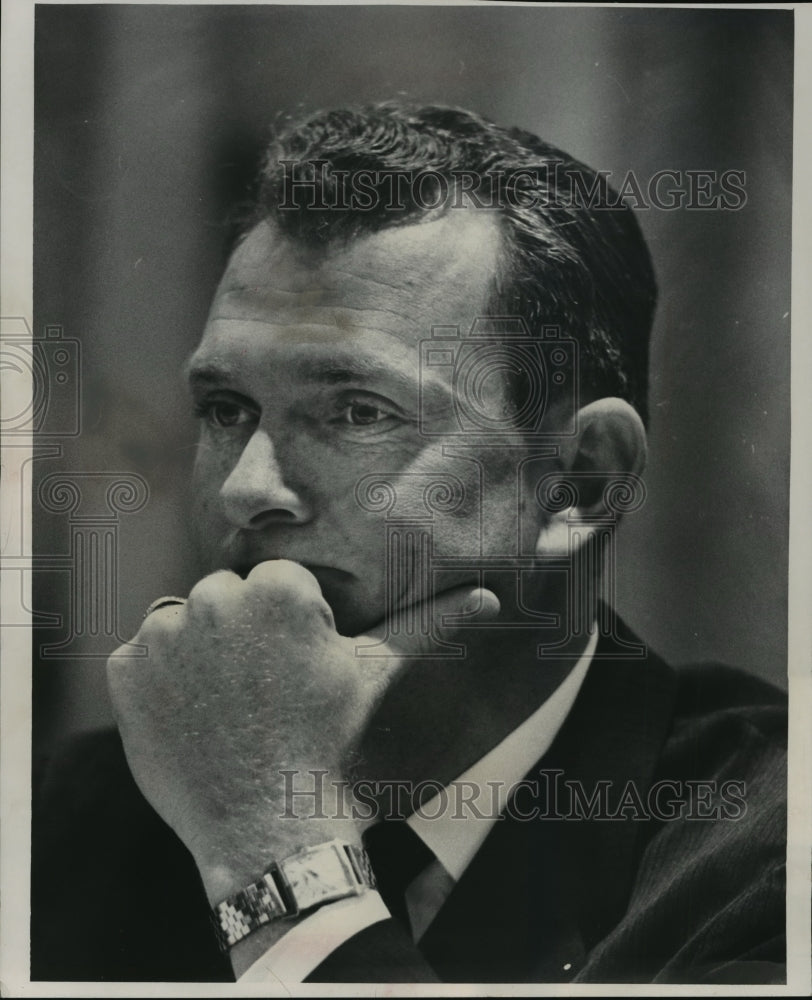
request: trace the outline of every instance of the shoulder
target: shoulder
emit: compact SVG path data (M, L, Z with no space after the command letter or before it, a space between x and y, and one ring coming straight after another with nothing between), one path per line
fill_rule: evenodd
M701 663L676 668L676 690L672 723L659 762L658 770L663 777L666 772L686 777L693 776L707 780L730 778L753 782L771 777L773 781L759 789L759 793L778 800L786 797L787 696L779 688L742 670L718 663Z
M653 787L661 791L655 798L663 810L642 838L640 858L630 905L630 918L646 935L650 947L660 947L663 961L653 981L741 982L780 981L784 956L785 861L786 851L786 752L787 698L781 690L741 670L715 663L678 667L673 721L658 761Z
M774 685L742 669L716 662L704 662L675 667L677 686L676 714L689 715L706 715L716 712L738 711L746 715L762 716L766 719L786 712L787 694Z
M750 874L784 865L786 829L786 803L787 697L780 689L744 671L714 662L676 668L677 682L672 723L658 760L653 782L678 789L684 804L684 815L678 823L661 816L649 849L673 842L673 847L691 845L715 856L718 864L746 879L748 868L740 866L758 861L758 867L749 869Z

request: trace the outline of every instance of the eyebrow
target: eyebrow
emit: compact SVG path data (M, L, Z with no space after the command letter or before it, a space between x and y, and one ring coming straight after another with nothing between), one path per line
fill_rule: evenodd
M222 365L210 363L197 363L190 359L184 366L183 373L191 386L199 386L216 385L233 380L235 376L234 370Z
M401 367L382 363L373 358L346 357L338 359L303 359L296 364L295 373L305 383L330 386L343 385L366 385L382 382L393 386L410 395L417 390L424 399L435 401L433 405L440 405L450 397L450 388L433 377L426 378L426 373L421 381L419 370L405 370ZM184 368L191 391L200 391L215 386L233 385L241 380L238 370L226 364L201 360L198 364L192 358Z
M418 379L411 377L412 373L390 365L383 364L373 359L351 358L338 361L332 359L301 362L297 367L297 373L305 381L331 385L337 385L358 382L362 383L381 380L395 381L399 383L412 383Z
M303 380L312 384L331 385L385 383L397 387L408 395L418 392L420 396L428 400L434 399L436 406L450 398L450 388L435 378L426 376L425 371L421 380L420 367L406 370L394 364L383 364L373 358L344 358L340 360L330 359L302 362L297 369Z

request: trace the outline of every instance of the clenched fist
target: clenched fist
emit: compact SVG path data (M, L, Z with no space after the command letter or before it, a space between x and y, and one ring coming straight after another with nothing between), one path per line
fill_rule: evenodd
M122 646L108 660L108 679L115 714L132 774L147 799L193 853L211 901L217 901L258 876L271 860L335 837L360 843L360 828L340 801L323 803L328 819L281 819L285 811L283 769L327 771L326 790L344 781L368 722L395 675L410 665L405 656L419 653L420 635L409 638L414 649L383 647L381 657L357 657L358 639L339 636L315 577L296 563L277 559L256 565L245 579L227 570L205 577L192 590L186 604L161 608L148 616L133 641L148 647L147 658L133 659ZM469 608L476 588L467 587L436 599L434 611L437 616Z

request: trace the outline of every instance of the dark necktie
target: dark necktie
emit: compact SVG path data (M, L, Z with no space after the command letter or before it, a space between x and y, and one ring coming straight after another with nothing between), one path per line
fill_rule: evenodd
M434 859L434 854L404 820L393 820L379 823L369 828L363 835L364 846L368 852L380 893L391 914L409 927L409 923L405 900L405 892L411 883Z

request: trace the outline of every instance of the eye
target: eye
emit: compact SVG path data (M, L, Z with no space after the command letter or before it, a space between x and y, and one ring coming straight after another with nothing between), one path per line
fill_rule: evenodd
M359 443L367 440L406 432L409 427L416 424L416 417L389 398L376 393L357 390L351 390L341 393L329 402L332 414L327 421L344 440Z
M233 400L216 398L203 401L195 406L195 412L196 416L203 419L206 423L215 428L224 429L256 423L258 416L254 409Z
M369 426L378 424L393 417L392 413L370 402L355 401L348 404L342 412L339 422L348 424L352 426Z
M329 422L344 432L367 436L386 433L404 424L405 417L396 405L380 397L370 394L369 396L345 397L336 404L335 415Z

